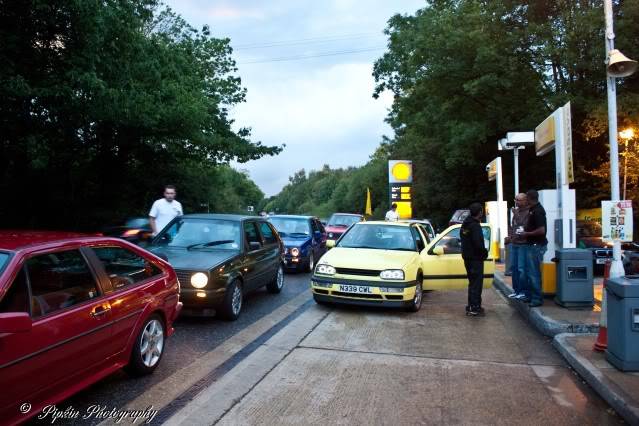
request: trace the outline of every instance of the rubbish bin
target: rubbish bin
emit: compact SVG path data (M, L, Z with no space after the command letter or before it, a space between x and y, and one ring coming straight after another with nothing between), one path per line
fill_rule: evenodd
M567 308L580 307L593 307L594 303L593 278L593 269L592 252L586 249L564 248L556 251L554 260L557 262L556 275L556 282L557 288L555 298L556 303Z
M611 279L606 282L607 300L607 317L608 345L606 353L606 359L621 371L639 371L639 274Z

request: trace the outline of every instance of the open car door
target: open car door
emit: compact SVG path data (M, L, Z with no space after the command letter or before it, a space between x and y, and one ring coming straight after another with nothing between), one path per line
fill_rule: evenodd
M462 255L460 233L461 225L457 224L450 227L433 239L420 254L424 277L423 290L451 290L466 289L469 285ZM492 287L495 267L494 260L490 256L484 263L484 274L483 287L488 288ZM491 230L489 224L482 224L485 247L490 251L491 241Z

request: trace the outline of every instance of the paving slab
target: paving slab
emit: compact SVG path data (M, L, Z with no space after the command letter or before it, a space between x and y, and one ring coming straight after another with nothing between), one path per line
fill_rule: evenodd
M465 317L465 292L432 292L427 295L426 302L418 313L407 313L385 310L337 307L299 346L351 351L393 354L501 362L525 363L535 356L526 349L534 349L538 361L553 364L561 363L560 359L552 349L550 341L531 331L521 319L512 315L512 309L492 290L485 290L484 299L494 303L484 303L487 316L480 318Z
M598 279L594 287L596 305L592 308L567 309L556 304L552 298L546 298L544 305L540 307L530 308L527 304L508 299L508 303L515 307L528 321L544 335L551 337L561 333L594 333L598 332L601 313L601 302L602 280ZM505 296L513 294L511 276L504 276L503 265L497 265L494 282L495 288Z
M526 365L437 359L385 354L357 353L326 349L297 348L218 423L224 425L265 424L292 425L400 425L435 424L536 425L580 425L613 424L618 420L584 396L577 386L570 389L552 385L558 382L565 382L566 368L543 366L537 371Z
M593 346L596 340L597 334L583 334L568 333L555 336L554 345L564 356L570 365L630 424L639 426L639 373L625 372L620 371L606 361L604 353L593 351Z

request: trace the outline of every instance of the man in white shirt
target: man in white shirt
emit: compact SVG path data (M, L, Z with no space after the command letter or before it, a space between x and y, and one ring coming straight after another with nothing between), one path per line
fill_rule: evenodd
M183 216L183 211L181 203L175 200L176 194L176 188L172 185L166 185L164 192L164 198L159 199L154 202L149 213L149 217L150 223L154 236L158 234L171 220L177 216Z
M394 222L399 220L399 214L397 211L397 205L398 204L394 203L391 206L391 210L388 211L385 216L385 220L388 221L392 221Z

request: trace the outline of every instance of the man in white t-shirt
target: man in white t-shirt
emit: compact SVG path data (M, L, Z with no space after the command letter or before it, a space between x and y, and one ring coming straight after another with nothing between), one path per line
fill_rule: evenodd
M175 200L176 194L176 188L172 185L166 185L164 192L164 198L159 199L154 202L149 213L150 224L154 235L157 235L171 220L177 216L183 216L183 211L181 203Z
M394 203L391 206L391 210L388 211L385 216L385 220L388 221L398 221L399 219L399 214L397 211L397 205L398 204Z

